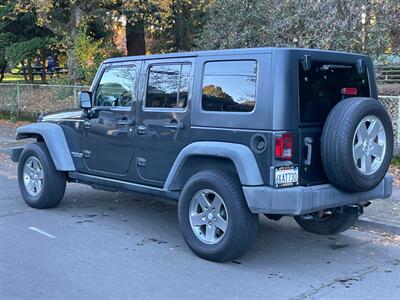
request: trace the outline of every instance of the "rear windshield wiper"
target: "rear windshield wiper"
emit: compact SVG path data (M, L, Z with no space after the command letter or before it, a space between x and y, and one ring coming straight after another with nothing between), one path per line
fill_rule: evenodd
M321 72L322 71L328 71L330 69L349 69L353 67L348 65L331 64L326 64L320 67Z

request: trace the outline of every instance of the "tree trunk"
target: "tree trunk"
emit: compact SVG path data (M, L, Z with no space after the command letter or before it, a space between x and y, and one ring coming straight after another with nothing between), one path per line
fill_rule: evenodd
M72 84L76 84L80 79L79 65L76 57L74 48L70 48L66 50L66 51L68 59L67 61L69 77L71 85Z
M32 84L34 83L34 77L32 65L32 61L30 60L28 60L27 63L28 78L28 82Z
M130 24L129 19L128 20L126 24L126 40L127 52L128 56L143 55L145 54L145 43L144 22L142 21L138 21L134 24Z
M72 85L78 82L80 78L79 69L79 64L77 61L74 48L74 43L76 39L79 28L83 17L83 13L82 9L78 6L71 6L69 13L69 18L68 23L64 26L59 27L57 23L52 23L51 20L47 27L56 34L61 36L65 36L66 43L67 49L66 51L67 55L67 61L69 80ZM80 2L78 1L72 1L75 2Z
M0 84L4 78L4 75L7 64L3 64L5 65L0 66L1 70L0 71Z
M68 59L67 59L69 79L71 84L76 84L80 79L79 64L76 57L74 46L74 42L76 38L82 18L82 10L77 6L71 8L71 11L69 24L71 29L70 34L70 41L67 42L68 46L66 51Z
M5 70L7 66L7 62L5 56L5 54L6 42L4 38L0 38L0 81L1 83L4 77Z
M41 77L42 83L46 83L46 68L45 63L46 65L46 59L43 59L42 62L42 68Z
M184 36L185 32L185 23L184 8L180 1L175 2L174 12L175 16L174 17L174 25L173 23L174 30L175 50L178 51L183 50L187 50L186 48Z
M397 26L393 25L392 28L389 29L389 36L391 43L391 48L395 50L400 49L400 31L397 27L396 29Z
M20 62L21 66L21 70L22 70L25 82L28 83L28 79L25 65L23 61Z

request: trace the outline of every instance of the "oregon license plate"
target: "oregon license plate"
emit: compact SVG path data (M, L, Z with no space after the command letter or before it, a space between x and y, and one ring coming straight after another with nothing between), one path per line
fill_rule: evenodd
M284 167L279 167L275 168L275 187L284 187L293 186L298 184L298 167L296 166L286 166Z

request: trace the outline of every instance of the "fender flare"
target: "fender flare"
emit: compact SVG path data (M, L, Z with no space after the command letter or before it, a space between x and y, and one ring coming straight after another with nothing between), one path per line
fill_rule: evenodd
M66 140L65 135L60 125L52 123L34 123L28 125L22 126L17 129L16 138L17 140L41 136L44 140L55 166L58 171L76 171L75 166L70 153L68 144Z
M164 185L164 190L169 190L173 189L175 179L179 177L185 162L189 157L196 156L210 156L230 159L234 164L236 168L241 184L247 186L254 186L263 185L263 181L256 160L252 151L247 146L240 144L225 142L211 142L206 141L202 142L195 142L188 145L182 149L175 161L171 169Z

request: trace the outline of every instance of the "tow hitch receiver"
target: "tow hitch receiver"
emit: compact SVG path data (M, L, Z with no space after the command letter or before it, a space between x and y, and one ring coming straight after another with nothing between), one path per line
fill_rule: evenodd
M359 216L363 214L364 210L364 206L358 205L347 205L342 207L337 211L340 213L350 214L354 214Z
M327 210L321 210L317 212L311 214L301 215L300 217L304 220L309 220L320 219L333 214L333 213L346 214L354 214L359 216L363 214L364 210L364 207L366 207L372 202L366 201L368 202L358 204L342 206L335 209Z

